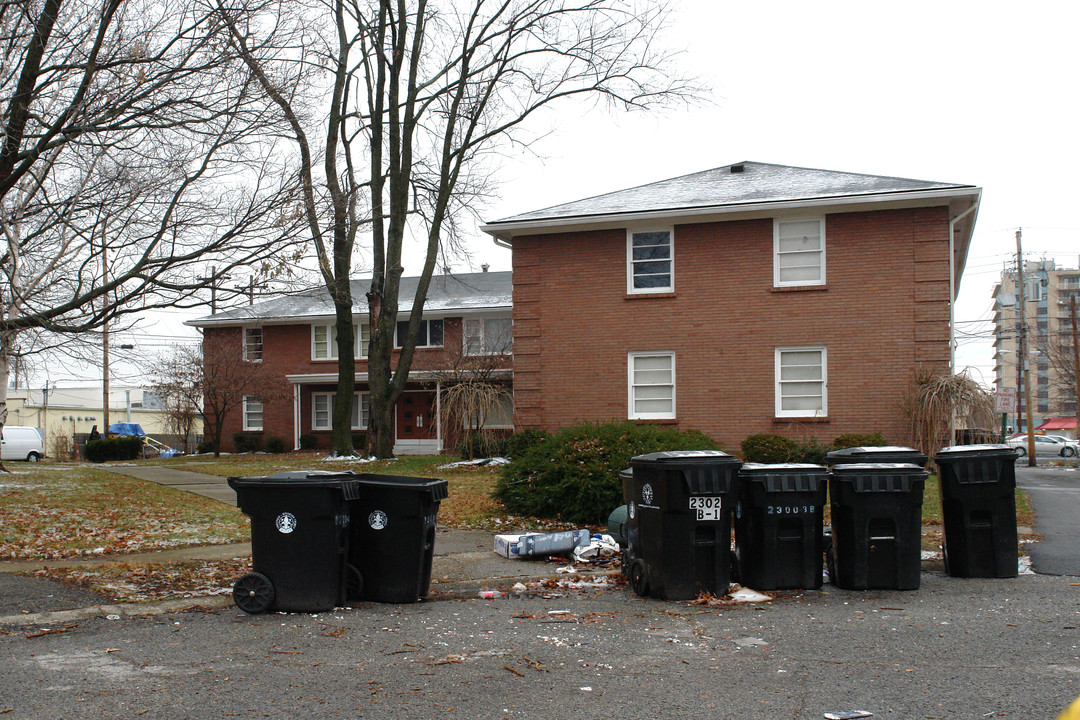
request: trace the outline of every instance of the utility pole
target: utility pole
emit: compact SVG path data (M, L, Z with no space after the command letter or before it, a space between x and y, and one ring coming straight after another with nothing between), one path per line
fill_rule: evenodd
M1031 398L1029 378L1030 373L1025 371L1025 366L1027 353L1026 330L1026 304L1023 268L1022 233L1019 228L1015 233L1017 250L1017 325L1018 339L1017 362L1017 385L1018 399L1022 391L1027 439L1027 460L1029 468L1036 465L1031 402ZM1020 412L1018 408L1017 416L1019 425Z
M1076 417L1077 421L1076 436L1080 439L1080 338L1078 338L1077 301L1076 293L1070 296L1071 326L1073 353L1073 369L1077 406Z
M107 434L110 422L109 408L110 384L109 328L107 316L103 321L102 331L103 347L103 422L102 435ZM108 268L107 261L107 245L104 231L102 237L102 284L107 285L107 275ZM108 312L106 295L102 295L103 312Z

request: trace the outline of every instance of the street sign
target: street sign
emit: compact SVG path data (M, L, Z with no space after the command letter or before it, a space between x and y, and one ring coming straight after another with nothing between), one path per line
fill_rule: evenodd
M1017 395L1016 388L1006 387L999 387L996 392L996 401L995 412L1001 414L1012 413L1016 412L1017 402Z

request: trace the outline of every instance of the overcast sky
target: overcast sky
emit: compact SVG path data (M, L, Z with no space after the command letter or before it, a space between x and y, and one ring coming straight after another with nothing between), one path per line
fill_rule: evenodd
M1075 268L1080 254L1080 220L1076 213L1075 168L1080 167L1076 101L1079 4L1063 2L1008 3L964 2L739 2L675 0L667 34L669 44L684 50L680 67L713 89L704 106L643 114L569 108L537 132L551 132L525 152L506 159L498 174L502 196L481 213L488 220L745 160L982 186L983 198L957 308L958 329L982 339L961 338L957 367L973 366L977 378L992 383L991 325L972 322L991 317L991 290L1004 264L1015 253L1015 229L1021 228L1028 257L1050 257ZM493 270L510 269L510 255L478 231L470 243L474 269L487 262ZM174 322L145 325L146 347L174 331ZM406 266L406 275L420 271L416 258Z

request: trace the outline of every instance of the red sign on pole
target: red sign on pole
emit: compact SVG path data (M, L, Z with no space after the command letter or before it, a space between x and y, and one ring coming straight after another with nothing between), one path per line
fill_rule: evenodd
M995 412L1000 414L1015 413L1017 406L1017 393L1015 388L1007 387L999 387L996 392L996 401Z

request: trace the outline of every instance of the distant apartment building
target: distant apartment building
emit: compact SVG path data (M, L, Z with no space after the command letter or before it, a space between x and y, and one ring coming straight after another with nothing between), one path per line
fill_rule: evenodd
M1031 373L1030 380L1033 422L1036 427L1055 417L1076 417L1077 407L1076 391L1070 373L1073 338L1072 334L1071 297L1080 305L1080 268L1058 268L1053 259L1024 262L1024 317L1020 323L1015 262L1005 269L994 289L995 359L995 381L998 388L1017 388L1018 340L1022 326L1027 335L1027 371ZM1021 417L1027 412L1022 387L1019 392ZM1010 417L1009 424L1020 431L1025 425Z

